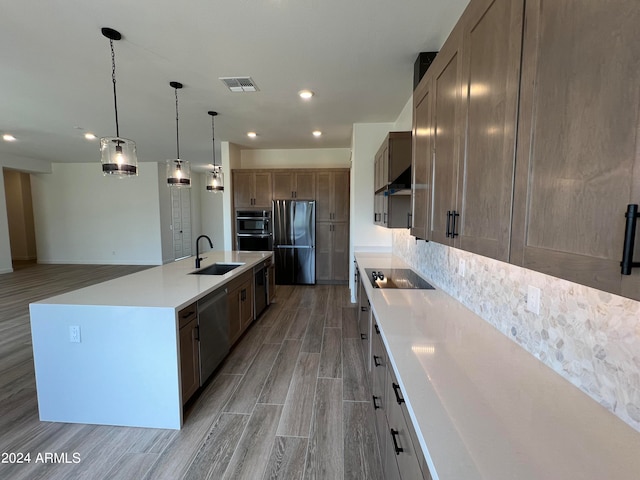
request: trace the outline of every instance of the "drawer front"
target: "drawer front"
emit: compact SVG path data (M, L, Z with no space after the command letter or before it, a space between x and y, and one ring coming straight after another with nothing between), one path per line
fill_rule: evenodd
M179 324L179 328L183 328L192 320L197 317L197 307L195 301L194 303L183 309L178 312Z
M418 459L422 454L420 450L416 451L412 438L416 436L410 433L409 428L413 428L411 424L407 424L403 410L407 408L405 403L398 404L397 397L403 398L403 394L397 386L398 384L391 368L389 368L387 378L388 378L386 394L387 396L387 412L389 427L389 436L387 440L396 454L396 459L401 478L406 479L419 479L424 478Z

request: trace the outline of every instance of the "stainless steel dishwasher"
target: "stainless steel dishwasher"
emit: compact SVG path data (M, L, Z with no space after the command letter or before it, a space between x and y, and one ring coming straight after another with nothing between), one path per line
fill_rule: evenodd
M225 357L230 350L229 337L228 304L227 288L213 292L197 301L199 328L200 377L201 387Z

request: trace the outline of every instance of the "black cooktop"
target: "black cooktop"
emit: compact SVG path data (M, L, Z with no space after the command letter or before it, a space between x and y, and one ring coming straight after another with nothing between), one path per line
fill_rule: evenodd
M402 289L433 289L435 288L412 270L400 268L395 269L385 268L367 268L365 271L374 288L381 288L385 289L389 288Z

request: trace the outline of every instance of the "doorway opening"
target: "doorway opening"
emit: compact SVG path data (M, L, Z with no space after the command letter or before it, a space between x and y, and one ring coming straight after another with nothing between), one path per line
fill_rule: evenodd
M3 168L5 193L12 265L14 271L37 263L37 256L35 230L31 189L30 174L21 171Z

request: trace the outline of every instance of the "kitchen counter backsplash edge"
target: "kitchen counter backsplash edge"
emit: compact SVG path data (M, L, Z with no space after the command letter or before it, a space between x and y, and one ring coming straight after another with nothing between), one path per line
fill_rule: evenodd
M407 230L393 230L393 253L435 284L583 391L636 430L640 432L640 302L632 300L471 253L432 242L416 241ZM541 289L540 316L526 310L526 298L529 285ZM459 269L464 262L464 277Z

